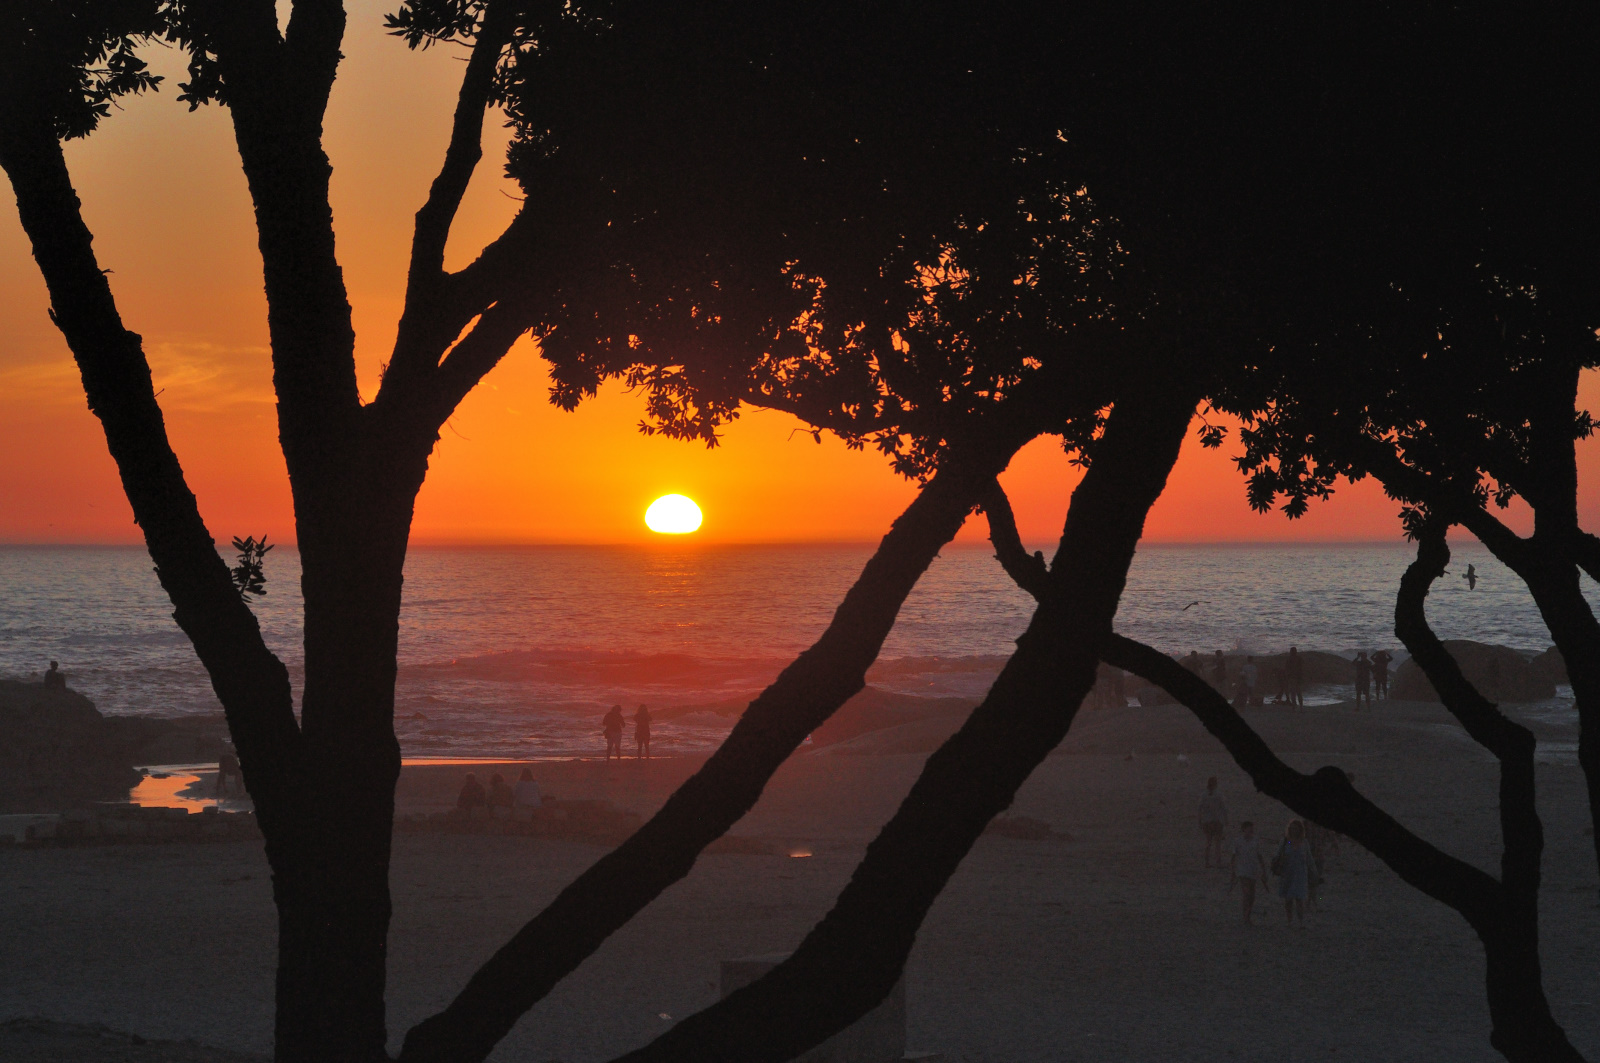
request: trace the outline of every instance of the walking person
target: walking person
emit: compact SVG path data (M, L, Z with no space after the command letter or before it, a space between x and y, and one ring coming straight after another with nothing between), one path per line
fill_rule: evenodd
M1254 836L1253 821L1241 821L1239 834L1230 845L1230 891L1236 884L1240 891L1243 922L1249 924L1253 922L1253 910L1258 878L1264 890L1269 886L1268 866L1259 849L1259 840Z
M1387 701L1388 695L1389 666L1394 658L1385 650L1380 650L1371 657L1374 691L1376 698Z
M1355 707L1358 712L1364 697L1369 711L1372 707L1370 685L1372 666L1365 651L1359 651L1354 661L1355 683Z
M618 760L622 760L622 750L621 745L624 722L622 707L615 704L603 719L603 732L606 742L606 758L608 762L614 754Z
M1206 867L1212 867L1213 852L1216 858L1216 866L1223 866L1222 853L1228 818L1228 810L1218 791L1218 779L1214 776L1207 780L1207 791L1200 800L1198 812L1198 821L1205 840L1204 862Z
M647 705L641 704L638 708L634 719L635 725L635 734L638 759L646 759L651 757L650 745L651 741L651 718Z
M1284 839L1272 863L1272 870L1279 876L1278 893L1284 901L1287 925L1298 921L1303 927L1305 907L1308 896L1313 860L1303 821L1296 819L1289 822Z
M1304 707L1303 689L1304 681L1303 660L1297 651L1297 647L1291 646L1288 651L1287 659L1285 663L1285 674L1288 691L1289 703L1299 706Z

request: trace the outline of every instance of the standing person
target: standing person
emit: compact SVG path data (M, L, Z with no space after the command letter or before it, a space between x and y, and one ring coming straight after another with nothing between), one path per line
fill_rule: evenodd
M1355 707L1359 712L1363 698L1366 700L1368 709L1372 708L1370 685L1372 666L1365 651L1359 651L1354 662L1355 682Z
M647 705L641 704L638 708L634 719L635 725L635 734L638 759L650 758L651 726L651 718Z
M1240 835L1230 843L1230 889L1236 884L1240 890L1243 921L1247 924L1253 922L1253 909L1258 878L1264 890L1269 886L1268 869L1266 862L1259 849L1259 841L1254 837L1253 821L1242 821L1240 825Z
M1388 692L1389 666L1393 659L1387 650L1380 650L1371 657L1374 689L1375 694L1378 699L1387 700Z
M1475 590L1477 579L1474 565L1469 563L1466 573L1461 577L1468 582L1469 590Z
M1213 851L1216 857L1216 866L1223 866L1222 852L1228 817L1226 805L1218 792L1218 779L1214 776L1207 780L1207 793L1199 800L1198 821L1205 840L1204 862L1206 867L1212 867Z
M1285 665L1285 674L1290 704L1304 707L1303 684L1304 678L1303 661L1295 646L1291 646L1288 651L1287 659Z
M621 743L624 724L623 712L621 705L614 705L603 719L603 731L606 742L606 760L610 760L614 754L618 760L622 759Z
M219 798L226 792L228 779L232 778L237 780L240 791L243 792L245 788L239 761L232 750L225 748L220 755L214 795Z
M1223 651L1219 649L1215 651L1212 661L1212 673L1211 682L1217 691L1225 694L1228 689L1227 670L1227 662Z
M1285 837L1273 862L1273 869L1279 876L1278 893L1285 903L1286 922L1292 925L1297 919L1303 927L1306 900L1308 896L1310 879L1313 872L1313 858L1303 822L1295 818L1288 825Z
M1188 656L1181 662L1183 667L1198 678L1204 678L1204 662L1197 650L1191 650Z
M1257 690L1259 677L1259 670L1252 656L1247 656L1246 661L1241 670L1241 684L1243 693L1244 707L1251 707L1258 704Z

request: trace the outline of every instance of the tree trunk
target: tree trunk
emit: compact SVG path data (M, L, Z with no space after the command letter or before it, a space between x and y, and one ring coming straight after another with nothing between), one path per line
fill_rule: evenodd
M1584 1057L1572 1046L1561 1026L1553 1018L1542 984L1537 925L1526 905L1517 905L1524 911L1503 916L1487 927L1477 928L1485 949L1487 997L1492 1021L1491 1044L1511 1063L1583 1063Z
M393 721L403 569L414 499L427 464L416 447L398 443L370 448L366 475L352 475L350 490L334 503L298 509L305 616L305 680L301 716L304 750L300 796L292 828L271 846L280 923L277 987L276 1058L283 1063L360 1063L388 1059L385 1008L387 937L391 911L388 877L396 784L400 774L400 752Z

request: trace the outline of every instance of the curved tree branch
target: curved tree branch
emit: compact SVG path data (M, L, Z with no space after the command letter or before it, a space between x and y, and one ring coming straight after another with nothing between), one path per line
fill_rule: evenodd
M1258 790L1285 804L1298 814L1351 837L1380 857L1410 884L1476 920L1486 916L1498 886L1491 876L1423 841L1359 793L1340 769L1327 766L1308 776L1286 765L1221 693L1158 650L1118 634L1109 639L1103 659L1159 686L1191 711L1248 774Z
M981 504L989 525L991 542L996 551L996 558L1018 586L1037 600L1048 585L1049 569L1041 552L1030 555L1022 544L1008 497L997 478Z

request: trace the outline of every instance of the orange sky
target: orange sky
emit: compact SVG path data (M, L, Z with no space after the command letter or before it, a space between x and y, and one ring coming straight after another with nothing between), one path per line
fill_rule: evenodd
M156 52L151 64L170 78L167 92L127 103L99 132L67 152L103 266L109 268L126 323L144 337L171 434L213 534L294 538L287 481L276 442L259 261L247 195L225 114L215 107L190 114L172 98L182 67L175 54ZM469 397L446 429L416 509L415 539L420 542L618 542L648 539L642 511L659 494L678 491L698 500L706 514L700 537L720 541L872 540L913 494L875 453L852 453L831 437L818 446L784 414L748 412L717 450L637 434L642 403L614 385L572 415L548 405L543 365L526 341ZM412 213L421 201L445 143L459 59L446 49L413 54L380 30L383 3L356 2L326 126L340 251L355 312L361 378L369 393L393 340L402 294ZM0 542L138 542L138 533L64 343L46 315L47 299L8 194L0 217ZM1370 540L1396 536L1395 507L1370 482L1348 488L1298 522L1250 513L1227 453L1203 452L1191 441L1148 525L1148 536L1165 541ZM1040 440L1023 452L1005 477L1025 536L1041 544L1057 536L1075 474L1052 441ZM510 220L516 189L500 177L498 146L491 146L455 228L449 265L459 267ZM1586 483L1600 470L1600 445L1585 446ZM1585 389L1592 406L1600 396L1600 383L1590 378ZM1600 504L1586 505L1589 526L1600 525ZM985 534L979 519L968 523L964 539Z

